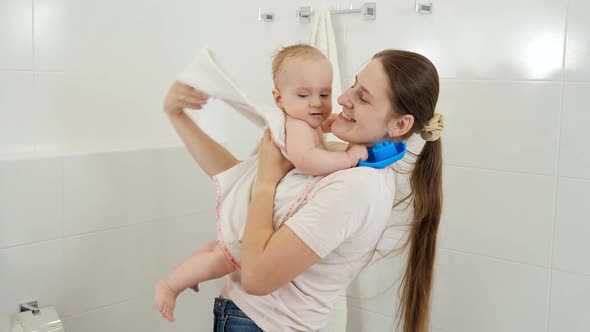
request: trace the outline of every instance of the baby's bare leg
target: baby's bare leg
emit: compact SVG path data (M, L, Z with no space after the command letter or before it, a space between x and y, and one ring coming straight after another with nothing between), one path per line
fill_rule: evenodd
M211 241L198 250L190 257L174 269L172 273L165 279L158 282L156 286L156 303L163 316L170 321L174 321L173 311L178 294L188 288L197 289L198 283L209 280L221 277L234 271L235 269L223 252L217 241Z
M211 241L204 246L207 248L202 248L198 250L190 257L174 269L174 270L166 279L166 281L172 289L180 293L184 290L193 286L201 282L222 277L234 271L234 267L227 258L217 241Z

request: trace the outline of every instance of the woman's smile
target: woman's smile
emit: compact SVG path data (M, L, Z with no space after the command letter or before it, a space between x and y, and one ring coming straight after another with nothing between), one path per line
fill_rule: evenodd
M338 115L342 118L347 121L354 122L356 122L353 117L348 114L344 111L343 111Z

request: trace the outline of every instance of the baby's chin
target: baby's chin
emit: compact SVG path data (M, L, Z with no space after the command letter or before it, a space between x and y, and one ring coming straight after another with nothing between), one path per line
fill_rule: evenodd
M319 118L311 117L312 118L307 118L304 120L308 125L314 129L320 128L324 120L323 118Z

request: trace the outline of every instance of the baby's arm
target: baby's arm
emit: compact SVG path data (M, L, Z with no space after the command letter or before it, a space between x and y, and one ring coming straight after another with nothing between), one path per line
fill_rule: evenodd
M365 147L361 146L355 146L351 149L347 151L329 151L323 148L321 138L317 130L311 127L304 121L293 118L287 115L285 124L286 132L286 147L287 153L291 161L297 169L306 174L313 175L326 175L336 171L353 167L357 164L359 160L363 160L367 158L367 151Z

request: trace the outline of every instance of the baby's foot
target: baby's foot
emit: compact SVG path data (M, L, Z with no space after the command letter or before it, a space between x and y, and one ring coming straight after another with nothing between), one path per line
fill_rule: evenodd
M178 293L174 292L168 285L165 280L160 280L155 287L155 301L158 308L160 312L164 318L171 322L175 321L173 314L174 309L176 300Z

